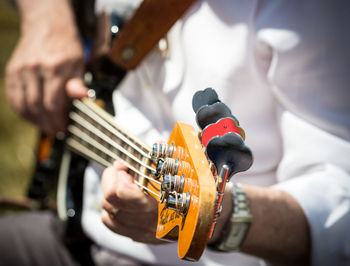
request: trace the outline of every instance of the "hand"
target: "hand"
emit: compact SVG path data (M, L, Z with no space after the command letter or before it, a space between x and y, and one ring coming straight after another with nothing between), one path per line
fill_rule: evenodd
M128 168L120 162L113 163L115 164L105 170L102 177L102 186L104 194L104 198L102 204L103 211L102 214L102 221L109 229L118 234L129 237L138 242L150 243L155 244L164 242L155 238L158 213L158 202L152 197L142 192L139 187L133 181L133 177L127 173Z
M47 133L53 133L64 130L66 122L67 101L68 97L83 97L87 96L87 90L84 86L82 78L83 68L83 51L69 3L65 1L43 1L34 0L29 2L25 0L19 0L18 4L22 18L22 31L20 39L6 69L6 80L7 94L10 102L14 109L20 113L23 117L36 124Z

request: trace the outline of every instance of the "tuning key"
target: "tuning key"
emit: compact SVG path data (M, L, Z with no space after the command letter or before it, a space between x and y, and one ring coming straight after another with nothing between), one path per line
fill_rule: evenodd
M165 174L164 179L161 185L161 189L164 190L166 190L165 189L169 191L169 193L175 192L178 193L182 193L183 191L185 181L185 177L183 174L182 176L176 175L166 175Z
M168 197L165 202L166 208L173 210L184 215L187 213L191 199L191 193L189 192L187 193L176 193L168 194Z
M242 137L235 133L229 132L222 136L217 136L212 138L208 143L206 148L206 152L209 158L215 165L217 169L221 169L226 164L229 168L229 176L231 177L233 174L247 170L252 165L253 159L252 153L249 147L245 145Z
M201 91L197 91L194 95L192 99L192 106L195 113L203 106L208 105L210 105L220 101L216 92L216 91L211 88L206 88L205 90Z
M160 158L172 157L174 149L174 146L172 142L169 146L167 143L159 142L157 142L153 144L151 153L151 157L156 160Z
M185 175L179 176L177 175L173 176L169 175L165 175L163 181L161 185L161 193L160 202L165 203L165 207L169 209L177 211L179 213L186 214L189 206L191 196L190 192L186 193L183 193L184 184L185 180Z
M203 129L209 125L215 123L219 120L223 118L230 118L235 121L238 127L239 125L239 121L232 115L231 111L228 106L221 102L219 102L209 105L203 106L197 111L196 116L196 121L198 125L201 129Z
M210 140L214 137L218 136L222 136L228 133L232 132L237 134L243 138L244 141L245 137L245 133L244 130L240 127L238 125L235 120L229 117L226 117L219 120L215 123L209 125L205 127L201 133L200 137L202 142L202 145L206 148L207 145Z

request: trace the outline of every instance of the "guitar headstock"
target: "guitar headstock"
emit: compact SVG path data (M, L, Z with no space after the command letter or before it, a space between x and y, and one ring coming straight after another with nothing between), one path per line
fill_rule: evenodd
M250 150L244 143L245 134L238 121L231 113L230 109L218 99L215 91L208 89L195 94L193 104L196 115L197 123L202 130L198 135L192 126L182 123L176 123L167 144L158 143L154 144L151 154L154 170L152 176L158 180L159 184L150 183L144 184L156 194L160 192L158 215L158 221L156 237L162 239L172 241L178 240L178 254L180 258L193 261L199 260L214 229L216 220L220 213L223 193L226 183L234 173L247 170L252 163L252 155Z
M182 259L197 261L205 249L214 215L214 211L216 195L216 187L212 173L210 169L208 161L202 149L202 145L194 128L189 125L182 123L177 123L172 132L167 144L158 143L153 146L152 155L154 159L157 171L153 174L162 184L158 187L152 183L147 183L147 187L152 190L162 194L159 200L158 217L158 223L156 237L162 239L170 241L178 240L178 256Z

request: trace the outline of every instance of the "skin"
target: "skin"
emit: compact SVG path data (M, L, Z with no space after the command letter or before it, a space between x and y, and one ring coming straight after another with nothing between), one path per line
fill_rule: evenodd
M263 258L277 265L310 265L310 235L308 222L302 209L298 202L289 194L283 191L275 189L258 187L256 186L242 185L248 196L253 217L253 222L246 239L242 246L241 251Z
M144 194L134 182L132 177L125 171L129 170L120 162L116 162L113 166L106 169L103 174L102 185L104 193L104 198L102 202L102 220L106 226L116 233L122 235L127 236L138 242L150 243L154 244L163 242L155 238L155 234L157 222L158 210L157 202L151 196ZM111 215L112 211L118 205L118 212L116 216Z
M241 248L242 252L260 257L278 265L308 265L310 248L309 229L306 218L300 206L292 196L280 190L247 185L242 185L248 197L253 218L252 224L245 240ZM137 185L133 183L133 179L127 172L127 168L121 162L117 162L103 172L102 185L104 193L102 221L109 229L117 233L131 238L137 241L147 243L162 243L155 238L155 232L157 224L157 203L154 198L141 192ZM226 189L223 203L223 211L218 220L214 234L209 243L217 241L222 231L231 217L233 207L231 191ZM118 209L117 215L112 215L114 207Z
M87 89L83 84L82 76L83 68L83 50L72 12L69 0L54 1L50 0L17 0L22 19L20 39L6 69L6 77L7 95L12 106L17 111L24 117L37 125L47 133L53 133L64 130L66 125L67 99L72 98L78 98L87 96ZM253 222L240 251L261 257L279 265L308 265L310 250L309 227L305 216L301 208L294 198L285 192L274 189L243 185L248 196L253 217ZM129 237L136 241L146 243L159 244L163 242L155 238L157 219L157 202L152 197L141 192L122 163L117 162L112 166L106 169L103 174L102 183L104 193L102 219L105 225L116 233ZM232 197L230 192L226 191L223 204L223 211L217 223L212 242L216 242L232 213ZM111 215L114 208L118 208L117 215Z
M21 15L21 37L7 66L5 78L8 98L13 108L25 118L37 125L44 131L51 134L65 129L66 121L67 101L69 97L78 98L87 96L87 90L82 81L83 65L83 50L70 5L68 0L53 1L49 0L18 0L17 4Z

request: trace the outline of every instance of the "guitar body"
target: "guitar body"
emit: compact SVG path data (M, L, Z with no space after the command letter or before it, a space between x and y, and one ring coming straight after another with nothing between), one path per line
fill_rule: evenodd
M172 142L177 149L182 148L183 152L183 160L189 163L191 169L186 169L186 173L179 171L178 175L185 175L183 193L190 193L190 200L189 207L185 215L176 211L166 208L165 203L160 203L158 210L158 225L156 234L157 238L173 240L177 233L179 242L178 249L178 256L183 259L198 261L205 247L208 239L211 224L213 221L216 193L216 187L213 176L210 170L208 161L206 158L196 132L191 126L183 123L177 123L174 128L168 142L169 146Z

